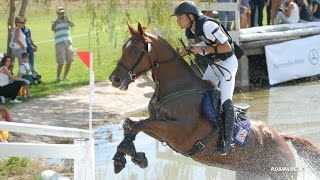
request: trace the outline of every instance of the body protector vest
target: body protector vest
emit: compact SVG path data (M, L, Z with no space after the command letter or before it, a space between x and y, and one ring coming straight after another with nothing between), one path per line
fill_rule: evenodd
M200 15L196 22L195 32L192 32L191 29L186 29L185 33L188 40L191 45L198 44L198 45L203 43L203 45L215 47L215 53L207 54L202 54L210 60L218 59L223 60L223 61L232 56L234 52L234 48L232 47L232 51L231 52L223 53L218 53L217 48L218 45L223 44L219 40L223 38L221 37L225 35L228 37L228 41L231 47L233 43L231 36L230 36L225 28L217 21L211 18L204 16ZM213 30L212 34L214 35L216 39L217 40L213 41L207 38L206 37L203 30L203 24L207 21L212 21L218 25L218 27L217 28ZM234 43L236 50L240 47L235 44ZM239 59L242 55L239 58L236 53L237 58Z

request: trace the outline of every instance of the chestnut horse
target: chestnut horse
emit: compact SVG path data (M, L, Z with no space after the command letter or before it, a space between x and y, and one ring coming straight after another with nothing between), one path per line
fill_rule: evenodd
M143 152L136 152L133 142L137 134L141 131L163 143L167 144L175 151L206 165L219 167L237 171L270 177L273 179L296 179L297 173L293 171L280 171L274 170L280 167L289 167L293 168L297 167L295 158L293 152L286 142L289 139L297 149L298 154L311 164L318 173L320 170L320 150L309 142L301 138L296 137L282 136L263 123L259 122L251 122L251 135L244 149L236 145L234 151L225 156L217 156L215 152L220 141L218 133L214 130L209 121L202 113L202 104L203 90L208 89L210 85L205 81L201 80L193 71L189 65L174 49L174 48L163 39L145 31L139 22L137 30L128 24L129 29L132 36L129 39L122 47L122 55L117 65L109 78L113 86L122 90L127 90L130 83L147 71L151 70L153 80L155 83L155 91L148 107L150 117L146 119L138 121L133 121L127 118L124 123L124 138L117 148L117 151L114 157L114 169L115 173L120 172L125 166L126 161L125 155L131 156L133 162L143 168L147 168L148 162Z

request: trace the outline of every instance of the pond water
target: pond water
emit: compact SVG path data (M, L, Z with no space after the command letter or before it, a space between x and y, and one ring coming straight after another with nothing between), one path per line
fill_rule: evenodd
M135 144L137 151L145 152L149 163L148 168L142 169L132 163L130 157L127 156L127 163L125 168L118 174L114 174L112 157L116 151L116 147L121 141L123 137L122 123L96 127L95 132L96 139L95 146L96 170L96 179L99 180L128 180L152 179L163 180L193 180L204 179L227 180L235 180L237 175L236 172L224 169L206 166L196 162L188 158L176 153L169 148L156 141L143 133L139 133L135 140ZM247 114L249 118L253 120L266 122L279 132L290 135L294 135L301 136L320 147L320 82L312 82L298 85L281 87L275 87L265 90L261 90L253 92L237 93L234 98L235 103L246 103L251 106ZM298 167L302 169L299 173L299 180L319 180L320 178L315 175L309 167L300 160L298 160ZM254 177L249 179L255 179Z

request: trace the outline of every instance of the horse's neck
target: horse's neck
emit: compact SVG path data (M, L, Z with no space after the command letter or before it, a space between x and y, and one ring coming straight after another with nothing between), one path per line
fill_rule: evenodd
M178 59L176 59L166 63L160 65L157 70L155 70L153 75L156 80L159 81L159 94L162 95L166 95L171 93L174 92L186 90L194 88L203 88L203 86L204 82L197 76L194 73L188 64L179 56L177 56Z
M158 45L155 49L156 55L154 56L159 63L159 67L152 71L153 77L156 81L160 81L157 87L158 94L161 96L164 96L174 92L186 90L193 88L203 88L207 85L197 76L188 64L174 49L170 44L163 39L159 37L150 34L150 38L156 41L158 41Z

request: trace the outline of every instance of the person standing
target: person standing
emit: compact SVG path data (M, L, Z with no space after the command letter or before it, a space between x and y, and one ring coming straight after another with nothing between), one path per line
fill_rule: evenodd
M238 66L238 60L234 53L233 47L230 45L231 40L219 23L218 23L207 17L200 14L198 9L193 1L184 1L177 6L174 11L173 16L176 16L178 25L183 29L186 29L185 33L191 47L184 48L184 53L190 51L194 54L204 56L211 62L207 67L202 79L210 81L216 86L220 88L221 94L221 105L224 115L222 119L223 123L223 130L224 134L222 134L224 141L221 142L221 146L218 148L217 155L227 155L231 150L234 145L233 138L233 134L235 119L234 109L232 100L235 84L235 78Z
M22 31L23 26L24 28L24 22L25 24L24 18L21 16L17 16L15 19L15 27L11 32L11 42L14 42L9 44L14 44L11 47L13 51L13 55L18 58L19 66L22 62L22 58L21 55L24 51L25 53L27 49L26 37ZM9 69L12 71L14 69ZM20 73L20 68L19 71ZM13 68L13 66L11 67Z
M21 29L24 34L26 37L27 48L26 50L29 56L29 61L30 67L33 73L35 71L34 64L34 52L37 51L37 47L32 39L31 34L31 30L25 26L25 25L27 21L27 20L26 16L22 17L24 18L24 22L25 22L23 25L22 29Z
M250 22L249 24L250 20L247 18L250 17L250 13L249 0L241 0L239 6L240 4L240 28L246 28L250 27Z
M55 40L56 60L58 65L57 68L57 75L56 80L58 83L61 79L60 78L61 72L64 64L66 64L64 70L63 80L67 80L67 76L68 74L73 60L74 52L72 45L72 41L70 33L70 27L74 27L74 23L69 20L65 14L65 10L63 7L59 7L57 11L57 19L53 21L52 22L52 26L51 28L54 33Z
M231 26L233 21L234 21L235 17L235 13L231 11L218 11L218 14L220 22L226 29L226 30L230 31L232 28ZM223 3L232 3L235 1L233 0L218 0L218 2Z
M258 16L257 23L258 21L258 26L262 26L264 24L262 22L263 18L263 10L265 3L265 1L263 0L251 0L250 2L251 12L251 16L250 14L251 19L250 21L251 23L251 27L254 27L255 25L256 10L256 8L258 12Z

